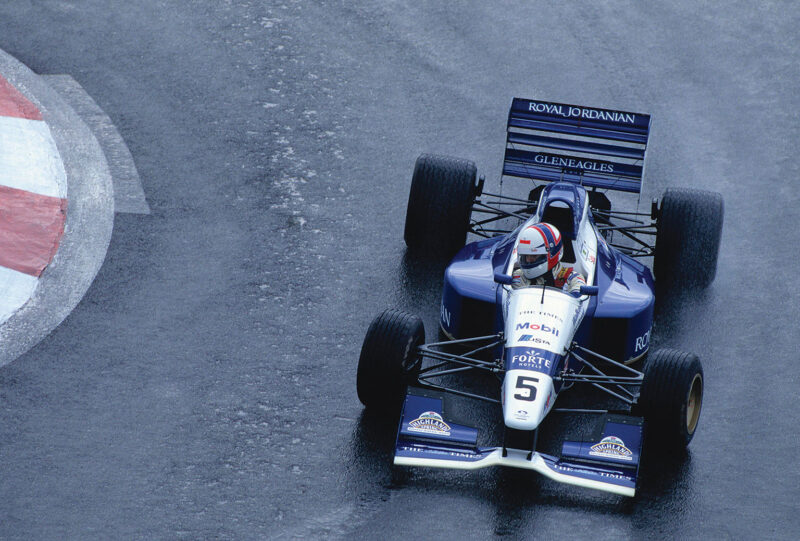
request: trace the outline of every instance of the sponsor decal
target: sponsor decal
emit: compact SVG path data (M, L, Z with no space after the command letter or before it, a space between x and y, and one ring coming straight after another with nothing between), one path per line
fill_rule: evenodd
M547 318L554 319L560 322L563 322L563 318L557 314L554 314L549 312L538 310L523 310L518 312L520 316L527 315L536 315L541 316Z
M452 457L456 458L473 459L480 458L480 457L473 454L455 451L449 451L448 454Z
M528 412L524 410L519 410L514 413L514 417L517 419L522 420L527 420L529 416Z
M620 438L613 436L607 436L598 443L592 445L589 454L593 456L618 459L623 460L632 461L632 452L628 449Z
M630 478L629 476L625 476L625 475L608 472L607 472L599 471L601 472L596 472L602 477L603 477L622 480L629 480Z
M511 366L520 369L544 370L551 368L552 360L540 355L535 350L525 351L524 354L513 355L511 361Z
M632 480L629 476L622 475L617 473L600 471L592 469L577 468L556 463L557 464L553 464L553 469L559 470L563 472L567 472L588 475L594 475L607 478L622 480Z
M635 122L635 114L612 111L606 111L582 107L547 103L529 102L529 111L560 116L566 118L577 118L634 124Z
M581 309L580 308L576 308L573 316L572 323L573 328L577 326L579 318L581 313Z
M598 162L586 159L582 160L573 158L566 158L553 155L543 154L538 154L534 156L534 162L544 165L550 165L570 168L571 169L580 169L590 171L596 171L610 173L614 173L614 164L602 162Z
M451 322L451 314L446 308L443 303L441 306L441 320L444 324L445 327L450 328Z
M582 243L580 252L584 260L589 262L593 264L596 262L596 257L590 253L584 241L584 243Z
M560 331L554 327L552 327L542 324L526 322L524 323L519 323L515 326L517 331L525 329L533 331L540 331L545 333L549 333L558 336Z
M649 346L649 341L651 330L649 330L641 336L636 338L635 343L635 351L638 352L645 349Z
M552 399L553 395L552 390L548 395L547 399L545 403L545 409L547 409L549 407L551 399Z
M441 415L433 411L429 411L423 413L417 418L408 423L408 430L414 432L446 436L450 435L451 428L448 424L444 422Z
M532 342L536 344L544 345L548 346L552 344L548 341L537 337L533 337L533 335L521 335L517 342Z

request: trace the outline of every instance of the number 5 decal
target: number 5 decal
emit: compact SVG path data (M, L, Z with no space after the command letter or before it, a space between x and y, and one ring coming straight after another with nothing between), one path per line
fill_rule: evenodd
M513 396L516 399L526 401L534 401L536 396L536 387L530 384L530 382L539 382L539 378L524 376L517 376L516 389L521 389L521 391Z

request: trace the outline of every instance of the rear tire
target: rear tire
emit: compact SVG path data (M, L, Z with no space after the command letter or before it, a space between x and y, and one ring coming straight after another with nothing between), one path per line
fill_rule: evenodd
M693 437L698 425L701 410L704 384L702 365L696 355L675 350L661 349L649 355L645 369L638 402L639 413L645 417L648 440L657 442L660 448L673 449L685 448Z
M667 190L662 198L659 218L657 223L656 250L654 261L654 274L659 287L707 287L715 279L724 215L724 203L721 194L708 191L680 188Z
M423 154L416 160L408 202L404 235L407 246L413 251L437 254L449 258L464 245L469 227L472 203L477 190L476 176L477 168L473 162L466 160L444 156Z
M425 342L425 334L423 322L419 317L397 310L386 310L373 320L364 339L358 365L357 376L357 391L359 399L366 408L383 411L396 411L401 405L406 386L415 380L421 365L421 358L417 352L417 347Z

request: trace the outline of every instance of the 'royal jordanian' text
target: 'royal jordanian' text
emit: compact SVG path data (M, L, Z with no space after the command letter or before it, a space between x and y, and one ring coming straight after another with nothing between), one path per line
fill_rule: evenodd
M630 113L625 113L613 111L607 111L555 104L531 102L529 104L529 111L561 116L565 118L577 118L634 124L635 122L635 115Z

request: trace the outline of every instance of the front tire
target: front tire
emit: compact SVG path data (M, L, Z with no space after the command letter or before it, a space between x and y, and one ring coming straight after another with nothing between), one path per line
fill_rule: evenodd
M444 156L423 154L416 160L408 202L404 235L407 246L413 251L437 254L449 258L464 245L469 228L472 203L478 187L476 182L477 168L472 161Z
M662 198L659 217L657 222L656 253L654 260L654 273L657 283L662 287L707 287L715 279L724 215L724 203L721 194L709 191L681 188L667 190Z
M704 382L702 365L696 355L675 350L665 349L650 354L646 364L638 402L639 412L645 417L648 439L657 441L662 448L673 449L685 448L694 436L698 425L702 404Z
M386 310L373 320L368 330L363 343L357 371L357 391L359 399L366 408L383 411L395 411L400 407L407 384L415 380L415 375L420 371L421 359L416 349L425 342L424 324L419 317L397 310Z

